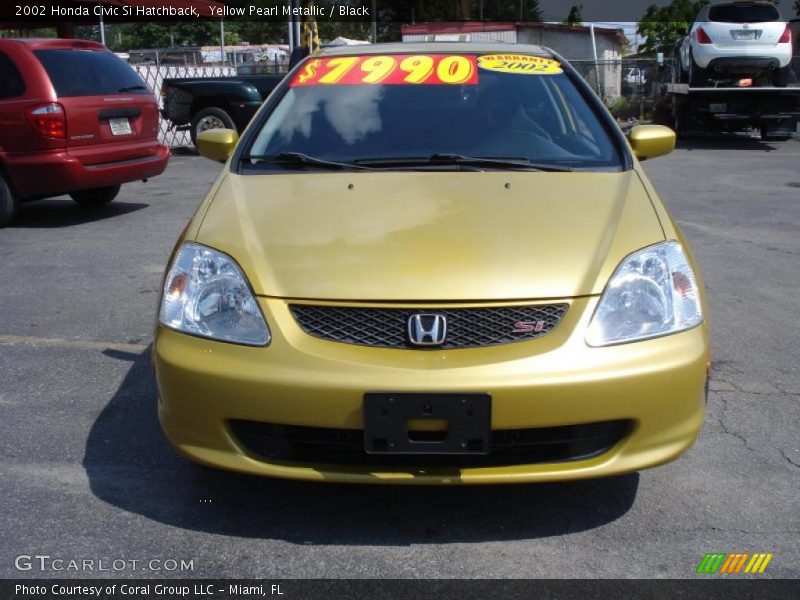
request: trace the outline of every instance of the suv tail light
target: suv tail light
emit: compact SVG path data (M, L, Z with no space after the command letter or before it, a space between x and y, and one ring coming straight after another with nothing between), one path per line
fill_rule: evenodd
M36 106L29 108L26 112L26 116L29 124L41 134L46 137L57 139L66 139L66 121L65 112L63 106L57 103L50 103L42 105Z
M784 44L787 43L791 43L791 26L787 23L785 30L779 40L778 43Z
M697 42L700 44L712 44L712 41L708 35L701 26L696 30Z

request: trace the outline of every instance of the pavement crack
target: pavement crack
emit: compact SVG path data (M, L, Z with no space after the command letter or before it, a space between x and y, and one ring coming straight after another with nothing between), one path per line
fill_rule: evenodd
M800 463L794 461L784 450L780 449L779 450L784 459L789 463L794 466L798 468L800 468Z
M741 441L746 449L752 452L756 452L756 449L750 446L745 436L734 431L725 422L725 414L729 407L728 402L722 395L718 395L719 400L722 402L721 414L717 419L721 427L724 434L729 435L738 439Z
M746 449L752 452L756 452L756 449L750 446L745 436L742 435L728 428L721 416L718 421L724 433L738 439L742 442Z

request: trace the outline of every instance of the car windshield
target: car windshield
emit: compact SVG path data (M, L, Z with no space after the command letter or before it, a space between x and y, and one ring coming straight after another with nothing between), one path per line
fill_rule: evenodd
M768 5L762 5L733 4L716 6L709 8L709 20L713 22L738 23L751 23L780 21L781 19L779 12L774 6Z
M333 57L308 60L290 82L288 90L266 120L247 151L245 159L258 170L286 168L290 162L293 168L313 157L317 169L326 167L320 161L388 168L418 166L432 156L440 166L454 156L462 166L469 159L508 159L587 170L621 170L621 159L607 130L557 61L528 55L463 55L427 54L415 55ZM503 168L499 161L494 166L485 160L479 168Z

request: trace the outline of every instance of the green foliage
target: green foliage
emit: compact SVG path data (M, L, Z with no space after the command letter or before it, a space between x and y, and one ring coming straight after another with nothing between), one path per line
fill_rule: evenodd
M564 23L572 25L582 25L582 17L581 13L582 5L577 6L573 5L570 10L568 15Z
M155 48L162 48L185 45L193 46L210 45L215 45L219 43L220 25L218 21L188 21L173 23L150 23L106 24L106 43L109 48L115 51L127 51L132 49ZM240 43L242 39L238 31L238 24L225 22L225 45L232 45Z
M620 95L619 97L615 98L609 107L609 110L614 117L619 120L625 120L637 117L639 109L639 107L628 98Z
M668 5L664 6L650 5L639 23L638 30L639 35L645 38L645 42L639 47L639 52L661 52L670 53L676 43L688 30L699 11L708 4L708 0L674 0Z

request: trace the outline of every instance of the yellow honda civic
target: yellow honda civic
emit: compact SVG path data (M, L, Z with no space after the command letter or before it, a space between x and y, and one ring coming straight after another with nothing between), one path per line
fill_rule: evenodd
M672 151L674 132L661 126L638 126L625 136L582 78L559 56L541 46L450 44L394 44L324 50L298 64L268 99L240 139L230 130L210 130L197 136L200 154L226 164L174 249L165 274L154 346L160 420L167 437L184 456L204 465L254 474L320 481L398 484L485 484L568 480L626 473L672 461L692 445L703 423L710 352L702 284L690 248L638 163Z

